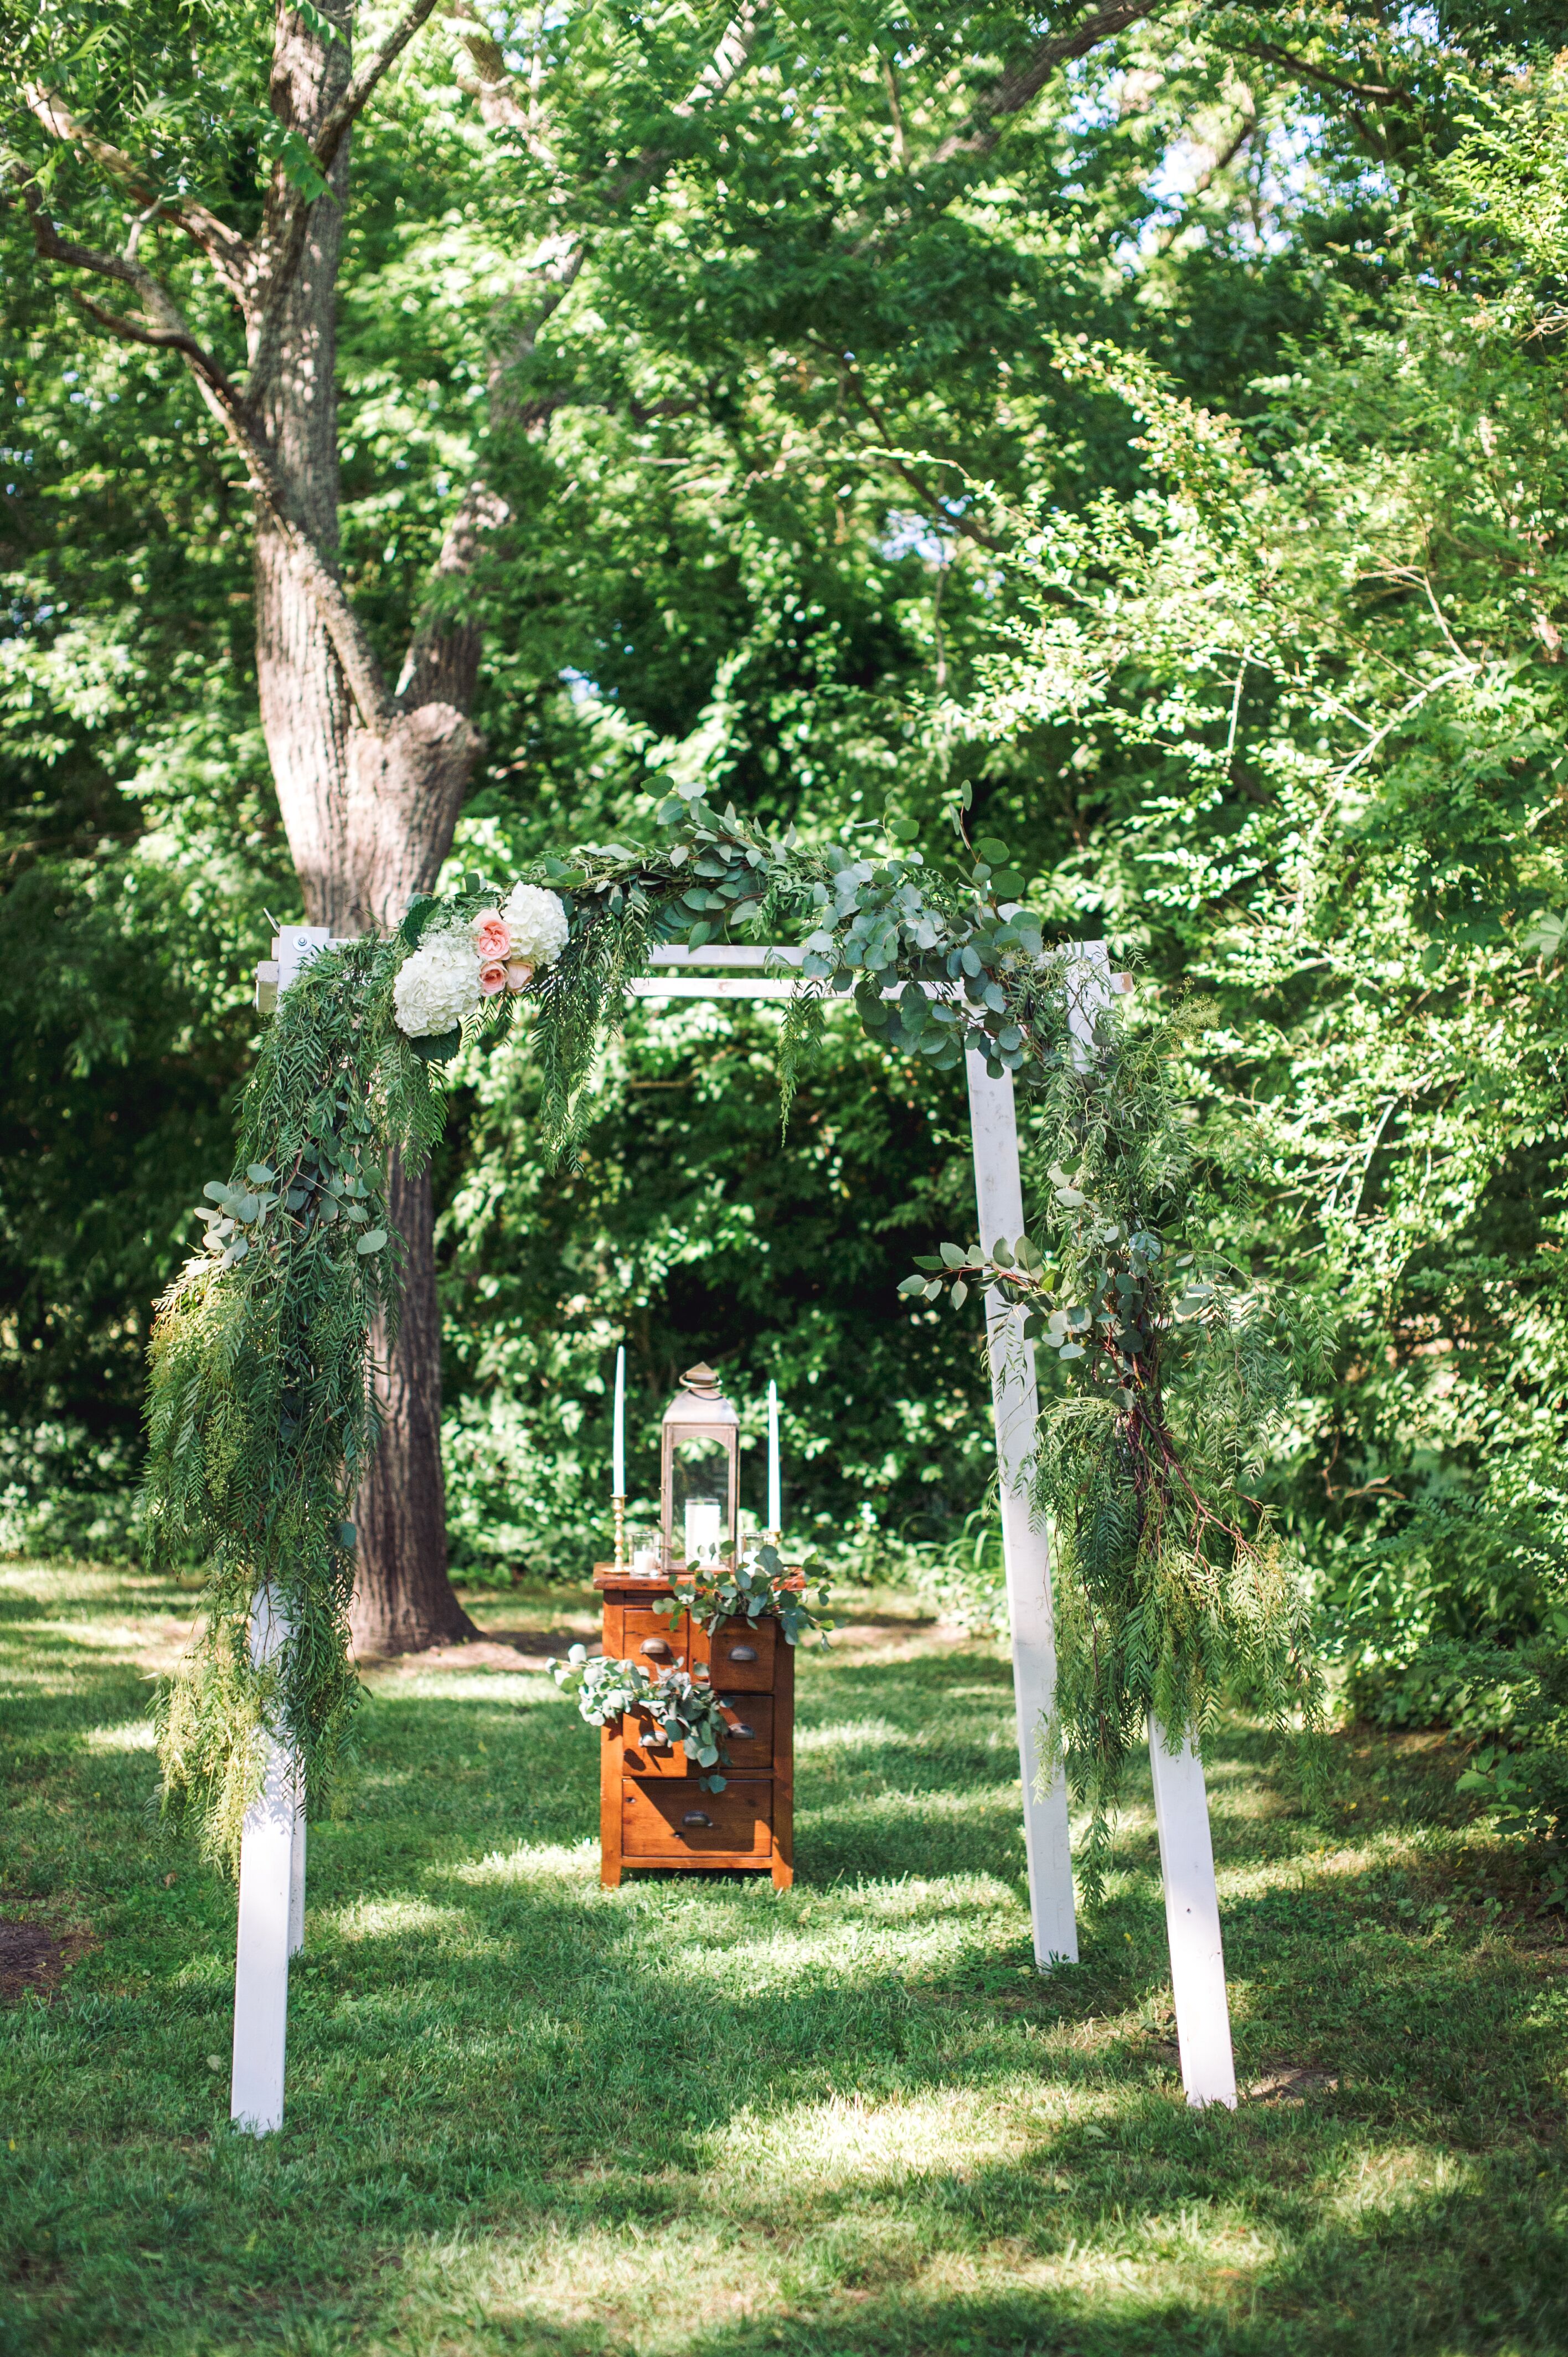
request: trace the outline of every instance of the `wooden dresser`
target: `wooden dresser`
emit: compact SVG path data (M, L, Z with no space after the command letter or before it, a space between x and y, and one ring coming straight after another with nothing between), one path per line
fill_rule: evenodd
M601 1730L601 1873L604 1885L617 1887L626 1867L746 1869L768 1872L779 1889L792 1883L794 1653L774 1619L726 1620L712 1634L683 1613L673 1621L653 1605L672 1593L668 1581L639 1577L600 1566L593 1584L604 1595L603 1645L607 1657L635 1660L651 1674L685 1664L699 1678L704 1670L723 1702L728 1727L725 1791L713 1794L701 1789L702 1772L681 1749L650 1748L643 1739L648 1725L634 1715Z

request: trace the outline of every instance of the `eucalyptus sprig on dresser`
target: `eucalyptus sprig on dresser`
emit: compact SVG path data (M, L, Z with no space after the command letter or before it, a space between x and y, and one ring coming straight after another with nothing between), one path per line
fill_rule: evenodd
M830 1596L827 1577L820 1573L813 1582L813 1600L808 1601L806 1577L801 1567L788 1566L774 1544L765 1542L733 1563L693 1566L672 1574L671 1595L654 1607L675 1620L684 1611L711 1634L727 1619L743 1619L755 1627L766 1615L777 1619L787 1644L796 1646L803 1634L814 1633L822 1648L830 1644L832 1623L822 1616Z
M564 1660L551 1659L545 1666L560 1688L576 1696L580 1715L588 1724L602 1727L618 1724L628 1715L650 1719L671 1749L679 1747L686 1758L706 1772L698 1780L703 1790L716 1793L725 1789L725 1778L715 1770L728 1762L725 1747L727 1727L722 1706L708 1684L699 1682L682 1666L654 1678L636 1661L588 1656L585 1646L574 1644Z

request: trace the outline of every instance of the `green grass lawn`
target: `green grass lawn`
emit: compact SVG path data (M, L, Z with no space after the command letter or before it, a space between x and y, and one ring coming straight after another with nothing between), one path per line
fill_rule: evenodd
M1147 1783L1133 1794L1108 1904L1086 1928L1082 1965L1041 1981L1030 1964L1008 1671L992 1648L956 1645L886 1598L828 1655L801 1661L797 1885L635 1877L609 1894L596 1881L596 1739L535 1666L394 1666L375 1677L350 1814L312 1833L307 1948L293 1981L286 2127L260 2144L227 2126L233 1893L156 1834L145 1677L177 1651L192 1606L177 1588L114 1573L28 1567L2 1573L5 1800L0 1914L59 1934L70 1960L57 1989L0 2008L0 2348L6 2352L588 2357L872 2357L872 2352L1556 2352L1568 2350L1568 2179L1563 2140L1568 1946L1503 1852L1464 1822L1442 1744L1337 1741L1331 1811L1305 1820L1255 1728L1229 1727L1208 1763L1240 2078L1313 2072L1303 2100L1253 2096L1234 2115L1189 2115L1180 2099ZM585 1602L479 1598L488 1625L587 1630Z

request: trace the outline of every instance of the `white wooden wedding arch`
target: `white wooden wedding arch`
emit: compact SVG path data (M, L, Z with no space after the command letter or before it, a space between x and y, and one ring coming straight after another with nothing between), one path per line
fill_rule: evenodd
M1066 1780L1043 1774L1039 1736L1053 1706L1056 1674L1049 1532L1033 1510L1028 1483L1038 1413L1032 1346L1006 1331L1013 1312L988 1297L990 1357L1033 1943L1039 1971L1079 1959ZM289 1960L304 1944L306 1830L299 1782L286 1748L273 1744L263 1791L246 1814L241 1858L231 2114L236 2125L260 2135L282 2127ZM1172 1748L1165 1730L1151 1722L1149 1746L1180 2060L1187 2104L1235 2105L1236 2084L1212 1846L1203 1766L1187 1734ZM1013 1076L991 1077L982 1056L966 1057L980 1241L988 1253L999 1239L1014 1243L1026 1231ZM798 948L654 948L650 963L662 970L628 985L632 997L666 1001L788 1000L797 985L776 969L801 963ZM1104 942L1080 946L1069 1021L1087 1055L1096 1013L1126 978L1112 974ZM282 928L271 963L258 969L258 1005L267 1008L331 936L326 928ZM252 1618L252 1651L258 1664L271 1658L285 1633L263 1601Z

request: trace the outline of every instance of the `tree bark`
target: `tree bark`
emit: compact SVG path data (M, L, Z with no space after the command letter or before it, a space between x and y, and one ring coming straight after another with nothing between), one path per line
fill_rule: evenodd
M396 1341L389 1356L383 1329L374 1336L383 1437L356 1507L360 1571L350 1617L352 1641L359 1656L396 1654L476 1634L447 1578L444 1486L440 1458L441 1394L441 1330L435 1277L432 1196L428 1173L411 1179L394 1156L389 1188L389 1210L407 1253L403 1308Z
M452 1588L448 1573L441 1455L441 1327L434 1254L434 1215L429 1175L409 1178L395 1154L389 1173L389 1212L405 1250L403 1311L391 1354L383 1330L371 1336L382 1417L382 1437L356 1505L358 1574L349 1622L356 1652L381 1655L414 1651L476 1632ZM425 704L394 720L383 734L356 728L350 739L348 840L355 888L356 929L388 929L399 921L413 894L433 889L448 850L479 741L466 717L450 704Z
M255 501L256 653L261 718L280 805L309 921L345 933L355 929L352 877L348 856L349 742L354 715L347 683L318 608L294 567L281 524L263 500ZM265 437L291 519L309 534L334 573L337 569L340 480L336 410L336 299L349 178L349 140L345 138L334 161L328 195L309 208L297 266L279 293L283 307L272 364L260 392L258 423ZM295 14L280 15L270 95L274 114L310 144L349 81L349 40L325 40ZM347 31L349 10L342 0L323 9ZM282 199L274 189L268 210L275 215Z

